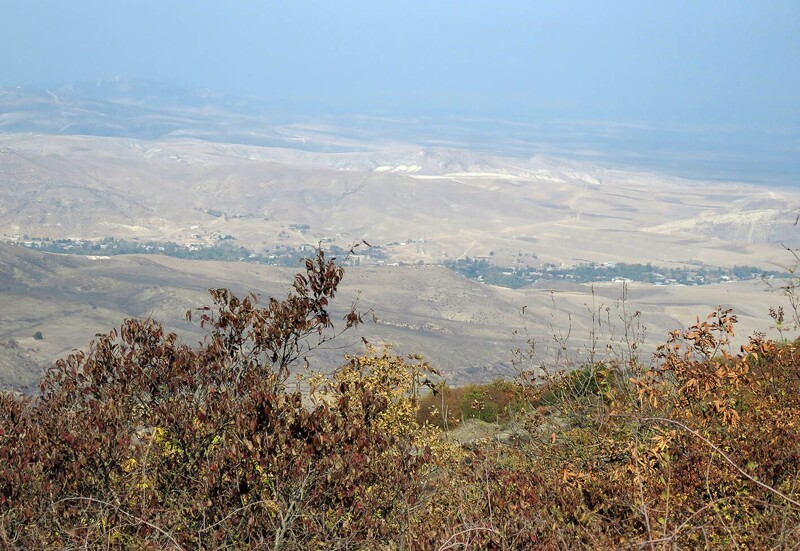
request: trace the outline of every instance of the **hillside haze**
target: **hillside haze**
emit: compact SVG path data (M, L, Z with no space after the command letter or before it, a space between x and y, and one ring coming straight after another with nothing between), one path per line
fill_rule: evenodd
M284 294L298 263L290 256L308 254L315 246L344 251L364 241L349 262L344 303L359 298L376 320L359 334L375 344L393 344L401 353L426 353L453 383L512 375L511 351L521 344L513 332L526 328L538 343L539 362L558 351L553 337L567 330L577 349L587 350L594 311L618 308L622 285L546 282L516 290L493 287L451 272L443 264L478 259L502 271L564 269L579 265L654 264L654 271L745 266L781 272L793 266L785 246L797 245L800 196L793 188L680 178L649 170L623 169L587 161L574 137L580 125L552 125L537 138L535 128L454 117L433 119L301 112L299 107L158 83L117 78L93 83L0 88L0 234L5 242L37 248L61 240L58 251L112 239L153 252L167 248L190 251L226 246L241 260L288 256L287 268L231 263L182 261L158 256L86 257L45 254L11 245L2 249L4 319L0 336L0 384L30 391L44 366L128 317L156 316L191 341L203 335L182 319L185 310L208 303L207 288L223 286L268 297ZM781 299L762 283L741 281L696 287L629 285L630 307L646 313L646 350L652 350L667 332L722 304L739 308L745 328L762 328L769 305ZM344 349L362 342L354 336L337 348L319 353L318 363L337 366ZM571 153L571 161L541 151ZM540 137L559 147L533 145Z
M191 342L203 334L183 320L185 310L208 303L207 288L222 286L267 297L284 295L298 263L282 268L243 263L181 261L161 256L94 257L45 254L14 245L37 247L55 240L95 243L110 238L153 248L166 244L193 250L226 245L266 258L287 251L324 247L344 249L365 240L348 263L343 306L358 298L375 321L331 350L318 352L317 363L337 366L348 347L359 348L362 336L373 344L391 344L403 353L423 353L454 383L513 375L511 357L524 327L537 342L538 362L559 355L554 336L568 333L577 350L589 353L594 314L606 307L615 326L602 328L609 340L619 335L621 284L543 283L520 289L492 287L449 271L443 263L480 258L501 270L651 262L659 269L748 266L782 272L793 265L785 247L798 243L797 215L800 196L794 189L685 179L651 172L625 170L550 156L522 156L374 138L368 125L343 127L311 118L280 117L275 106L224 99L209 93L115 80L84 87L73 85L43 89L7 88L0 95L0 235L12 245L2 248L0 300L5 304L0 337L0 385L30 391L44 366L129 317L156 317ZM629 284L627 298L631 311L643 311L645 351L652 350L667 332L720 305L737 307L745 330L763 329L769 305L782 299L759 280L696 286Z
M398 146L343 153L322 153L191 140L148 141L126 138L14 134L0 134L0 171L2 175L0 231L7 236L100 238L109 237L188 243L211 243L216 236L231 236L235 242L259 252L281 245L315 244L322 240L344 247L362 239L385 248L390 262L432 262L496 253L497 260L512 264L521 254L557 264L587 262L648 262L673 264L691 261L712 265L752 264L763 267L779 267L786 258L779 243L794 244L798 194L791 190L685 180L644 173L633 173L541 157L517 159L457 150Z
M655 171L695 179L746 182L795 187L800 167L795 144L797 133L790 120L780 127L722 123L689 124L678 121L619 120L607 117L585 118L541 111L519 117L517 113L482 113L441 106L410 110L399 107L340 108L318 101L281 99L273 94L241 95L156 81L118 77L44 85L0 87L0 130L7 132L38 132L63 135L92 135L157 140L181 138L322 152L353 152L388 144L409 144L467 150L517 158L531 157L532 152L552 157L561 157L637 171Z

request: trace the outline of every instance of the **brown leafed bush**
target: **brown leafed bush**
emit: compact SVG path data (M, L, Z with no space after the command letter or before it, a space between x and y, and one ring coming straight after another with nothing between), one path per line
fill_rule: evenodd
M422 467L431 463L430 445L439 442L415 423L407 392L396 389L418 369L391 355L353 359L313 393L325 397L309 405L300 393L287 390L285 383L291 367L310 348L330 338L333 324L327 310L343 271L320 253L296 279L288 299L260 306L254 296L240 299L225 290L211 290L214 307L201 309L199 322L210 331L202 347L189 348L154 321L127 320L119 330L98 337L86 352L78 352L59 362L42 378L40 398L31 400L3 394L0 403L0 544L21 548L99 546L203 547L258 546L302 548L343 546L395 537L404 529L408 511L420 496ZM352 308L345 316L345 329L361 322L359 315Z
M338 334L328 310L344 272L320 252L296 278L287 299L238 298L226 290L211 290L213 305L189 315L209 331L201 346L189 347L153 320L127 320L120 329L97 337L88 350L59 361L43 378L37 399L0 392L0 548L180 548L364 549L689 548L793 548L800 537L800 342L772 342L758 335L736 352L729 345L736 316L722 309L684 331L673 332L650 365L597 363L535 383L530 379L451 389L436 383L436 372L423 362L402 358L386 350L350 357L333 374L307 376L305 394L287 388L287 379L306 352ZM519 428L520 437L505 445L491 439L462 449L432 424L484 415ZM340 331L362 322L353 307L345 314ZM421 398L421 388L437 390Z
M627 366L624 371L613 364L600 364L549 377L543 384L525 385L523 395L532 408L518 420L527 425L528 437L509 447L492 441L468 452L463 460L452 465L445 480L437 486L437 499L424 510L422 525L428 527L414 544L422 548L439 546L506 549L529 548L735 548L792 548L800 541L800 343L779 344L757 336L735 353L728 346L736 323L732 312L719 310L688 329L673 333L649 366Z

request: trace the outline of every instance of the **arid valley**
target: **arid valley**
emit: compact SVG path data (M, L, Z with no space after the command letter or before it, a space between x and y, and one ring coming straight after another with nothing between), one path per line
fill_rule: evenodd
M361 244L348 259L341 308L356 300L372 321L320 354L319 364L336 365L346 351L360 350L362 336L372 344L390 344L402 354L423 354L454 384L513 375L512 351L524 344L523 331L536 341L538 362L557 354L559 335L569 335L570 349L605 353L620 345L626 317L638 311L640 354L648 355L672 330L683 327L719 306L735 308L741 335L770 326L769 306L785 305L781 289L796 260L788 249L800 242L800 194L791 189L682 179L653 173L627 171L547 157L510 158L458 149L348 142L346 152L313 152L283 147L249 146L178 138L154 141L131 138L13 133L0 135L0 230L3 236L0 299L0 383L30 391L43 368L76 347L85 347L94 334L116 328L125 317L155 317L193 343L203 335L184 320L185 311L208 303L207 288L226 287L267 297L284 295L299 264L296 260L269 266L282 254L308 255L317 246L344 254L353 244ZM602 266L652 264L652 270L711 270L745 265L757 270L746 279L730 277L688 285L665 277L648 283L627 277L541 280L535 275L580 266ZM140 253L158 252L165 245L192 252L229 248L240 257L232 261L189 260L149 254L110 255L99 245L105 238L136 245ZM510 288L467 277L445 267L466 259L478 260L504 274L533 274ZM67 253L94 243L94 253L55 255L40 250L57 244ZM306 127L306 134L324 142L319 133ZM757 271L772 273L771 279L757 278Z
M4 2L0 65L0 550L91 549L337 551L800 549L800 76L800 4L797 0L692 2L590 1L223 2L204 0L110 2Z

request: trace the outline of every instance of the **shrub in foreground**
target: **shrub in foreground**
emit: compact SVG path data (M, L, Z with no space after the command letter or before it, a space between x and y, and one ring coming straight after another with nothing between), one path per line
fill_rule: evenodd
M98 546L147 547L343 547L398 538L408 526L409 511L422 493L423 475L432 463L431 448L439 445L435 434L416 423L409 385L424 367L387 354L353 358L332 377L316 377L309 397L285 388L290 369L306 350L331 337L333 325L327 310L343 272L320 253L297 278L287 299L259 306L254 296L241 300L225 290L212 290L215 307L200 309L200 323L208 328L208 338L200 348L187 347L155 321L127 320L119 330L98 337L86 352L77 352L56 364L41 381L41 396L35 400L0 394L0 546L20 548ZM352 308L345 316L345 328L361 322Z
M671 334L650 365L599 363L539 380L525 372L519 381L449 390L431 381L437 374L423 362L404 359L383 350L349 358L331 375L310 374L305 394L287 388L287 377L307 351L336 335L328 308L344 272L320 252L297 277L286 300L271 299L262 307L253 296L240 299L225 290L212 290L213 306L192 314L209 332L201 347L188 347L154 321L131 320L58 363L44 376L37 399L0 392L0 545L4 548L124 548L445 549L765 547L792 548L800 541L800 346L754 337L735 354L728 343L736 322L732 312L719 310L703 322ZM435 402L460 413L501 412L525 434L508 446L490 438L462 450L428 422ZM362 321L352 307L344 316L344 330ZM418 391L425 386L447 391L421 399Z

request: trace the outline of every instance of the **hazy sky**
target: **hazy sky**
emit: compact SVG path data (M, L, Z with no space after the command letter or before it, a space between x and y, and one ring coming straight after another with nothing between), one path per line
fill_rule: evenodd
M400 1L226 1L178 0L50 1L2 0L3 31L0 35L0 85L87 81L119 75L207 87L222 91L279 99L292 98L319 105L361 111L435 112L439 110L523 118L553 117L626 121L635 120L766 125L797 125L800 121L800 1L541 1L404 0Z

